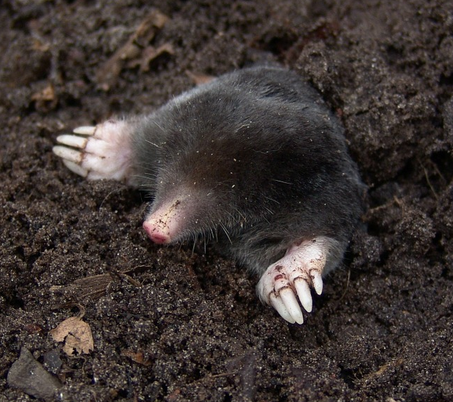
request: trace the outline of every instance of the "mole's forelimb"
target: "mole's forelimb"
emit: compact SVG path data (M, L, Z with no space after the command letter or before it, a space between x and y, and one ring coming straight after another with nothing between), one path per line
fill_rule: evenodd
M133 127L131 123L120 120L110 120L96 126L85 126L79 127L73 130L73 134L64 134L57 137L57 142L62 145L53 146L53 152L61 158L66 167L75 173L89 180L111 179L113 180L130 182L131 178L132 158L131 154L132 150L130 144Z
M314 289L317 294L321 295L323 288L322 276L327 271L326 267L335 267L338 263L336 257L339 245L336 240L326 237L321 236L293 244L286 252L285 256L269 266L261 278L257 286L257 292L261 301L274 307L287 322L303 324L303 317L301 306L308 312L312 312L312 298L310 288Z

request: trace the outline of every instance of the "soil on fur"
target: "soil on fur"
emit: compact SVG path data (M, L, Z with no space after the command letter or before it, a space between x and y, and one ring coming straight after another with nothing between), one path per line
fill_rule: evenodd
M1 219L0 232L0 401L28 401L34 398L7 384L7 373L24 347L61 382L58 399L77 401L243 401L453 401L453 2L440 0L380 1L371 0L195 1L172 0L143 2L100 0L57 1L5 0L0 8L0 144ZM218 75L263 60L278 61L308 78L343 120L350 149L369 188L369 208L353 239L342 267L325 279L324 295L315 298L315 307L302 326L286 324L271 308L260 304L254 292L257 279L218 254L212 246L187 244L165 247L152 244L141 229L147 196L115 182L87 182L68 171L51 152L56 136L81 125L96 124L112 115L148 112L195 84L190 75ZM138 62L124 60L107 88L99 71L156 8L170 19L136 46ZM68 356L48 333L66 318L82 315L94 335L94 351ZM163 52L149 58L151 46Z

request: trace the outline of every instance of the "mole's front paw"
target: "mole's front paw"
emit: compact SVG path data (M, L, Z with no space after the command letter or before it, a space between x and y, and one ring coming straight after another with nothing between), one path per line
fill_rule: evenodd
M96 126L85 126L77 128L72 132L75 134L64 134L57 137L57 141L60 145L54 147L53 152L62 159L63 163L72 171L77 174L90 180L109 179L120 180L127 179L130 174L131 159L131 148L130 144L131 126L125 121L110 120Z
M262 276L257 286L257 291L259 296L262 301L274 307L281 316L288 322L302 324L303 322L303 316L301 306L309 313L312 309L312 298L310 288L312 287L319 296L322 292L323 287L322 274L326 263L329 247L331 243L330 239L323 237L319 237L305 241L288 249L285 256L270 266L268 268Z

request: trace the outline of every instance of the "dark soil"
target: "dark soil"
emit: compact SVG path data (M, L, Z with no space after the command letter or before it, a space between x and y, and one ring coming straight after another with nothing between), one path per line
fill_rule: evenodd
M34 398L7 384L7 374L23 347L62 383L59 399L77 401L231 401L453 401L453 2L438 0L371 0L129 1L4 0L0 8L1 239L0 260L0 401L27 401ZM354 237L343 266L326 279L324 293L302 327L285 323L272 309L259 303L254 288L257 280L210 248L192 250L192 244L164 247L150 243L141 228L146 196L115 182L86 182L68 171L51 152L56 136L77 126L98 123L113 114L148 112L195 84L187 73L217 75L266 58L276 60L308 78L343 120L350 149L369 188L369 210L363 218L364 225ZM142 67L125 62L107 86L101 68L124 45L155 7L171 19L136 47ZM94 350L88 354L66 355L48 333L66 318L83 315L94 336ZM173 48L147 60L144 52L148 46Z

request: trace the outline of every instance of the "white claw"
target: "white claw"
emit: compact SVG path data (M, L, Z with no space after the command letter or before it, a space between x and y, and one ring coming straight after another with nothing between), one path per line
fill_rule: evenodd
M54 154L63 159L74 163L79 164L81 163L83 158L82 153L76 150L69 148L65 146L54 146L53 149Z
M87 170L83 168L79 165L73 162L63 159L62 161L67 168L73 172L85 178L88 176L88 170Z
M75 128L73 131L74 133L82 135L92 135L94 134L96 130L96 126L80 126L82 127Z
M281 317L290 323L295 323L295 322L294 318L290 315L288 311L280 298L275 296L274 294L271 294L269 298L270 303L280 315Z
M303 324L303 315L296 297L295 296L293 291L289 288L285 288L280 291L280 297L288 312L294 320L296 322L299 324Z
M312 311L312 307L313 305L312 298L310 288L308 284L305 279L304 279L300 277L295 279L294 284L299 299L304 309L309 313Z
M58 143L66 145L72 147L76 148L83 149L86 147L88 140L87 138L68 134L64 134L57 137L56 139Z
M311 274L313 283L313 288L314 286L315 292L319 295L321 295L323 288L323 284L322 277L320 272L316 270L312 270L310 274Z

